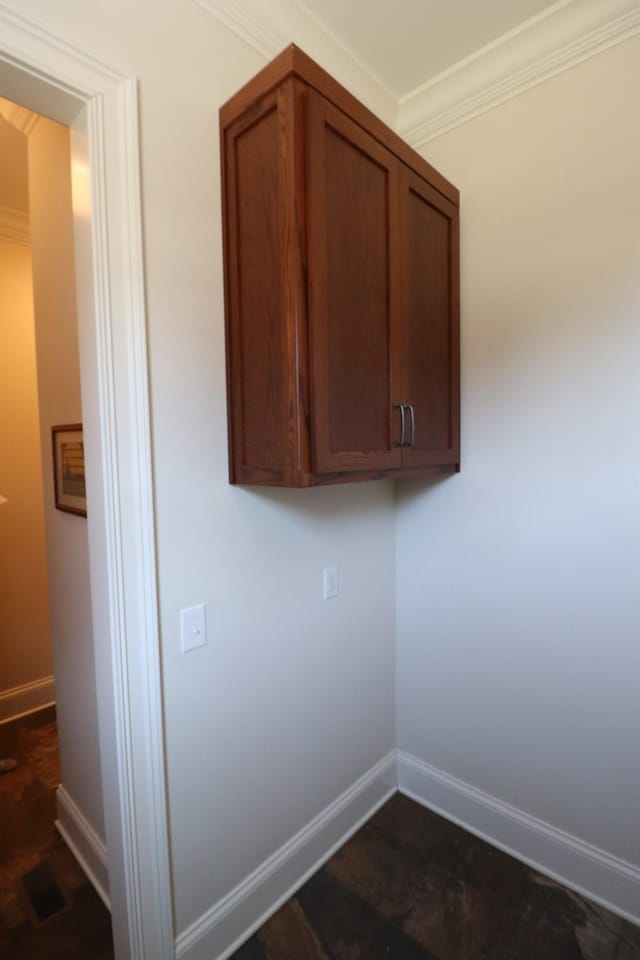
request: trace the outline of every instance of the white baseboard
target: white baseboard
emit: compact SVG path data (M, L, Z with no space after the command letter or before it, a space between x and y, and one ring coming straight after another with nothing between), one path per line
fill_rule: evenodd
M178 936L176 943L176 957L180 960L225 960L319 868L396 790L395 750L381 760L227 895Z
M107 852L105 844L84 816L64 787L60 784L56 794L58 818L54 824L106 906L110 910Z
M640 923L640 872L639 868L521 811L406 753L398 751L397 779L400 792L458 824L465 829L530 866L636 924Z
M54 676L48 676L35 681L0 692L0 724L10 722L28 714L55 704L55 697Z

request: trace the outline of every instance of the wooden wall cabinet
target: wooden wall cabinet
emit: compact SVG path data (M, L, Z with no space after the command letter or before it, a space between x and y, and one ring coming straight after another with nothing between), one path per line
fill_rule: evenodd
M295 46L290 46L221 109L221 128L230 480L234 483L300 486L422 474L436 469L459 470L459 192L367 109Z

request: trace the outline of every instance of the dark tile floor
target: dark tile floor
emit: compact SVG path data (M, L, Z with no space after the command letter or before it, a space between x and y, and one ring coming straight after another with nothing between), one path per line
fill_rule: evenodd
M466 960L640 960L640 929L623 921L400 795L396 795L233 956L232 960Z
M640 930L523 865L400 795L396 795L279 911L234 956L231 960L504 960L640 960ZM54 710L0 726L0 757L13 756L19 761L16 772L0 776L0 959L5 960L113 960L108 912L54 828L56 787L59 780ZM42 924L35 922L20 879L43 861L50 866L69 905Z
M5 960L113 960L109 913L54 827L56 812L55 792L59 779L55 709L50 708L0 726L0 757L13 756L18 762L17 770L0 776L0 959ZM31 870L43 862L49 866L67 902L66 908L41 923L37 922L21 880Z

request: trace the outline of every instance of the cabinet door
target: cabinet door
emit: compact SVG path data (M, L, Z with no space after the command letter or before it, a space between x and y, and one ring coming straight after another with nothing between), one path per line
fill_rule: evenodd
M408 167L401 165L400 177L401 258L400 328L396 376L401 381L398 390L403 402L411 407L407 412L407 445L403 449L403 469L459 463L459 232L458 209Z
M313 91L309 91L307 184L308 208L308 297L310 345L312 468L315 474L395 468L401 465L401 449L393 445L399 438L400 412L393 407L395 385L391 373L392 333L397 305L396 277L398 252L397 201L399 161L359 126Z

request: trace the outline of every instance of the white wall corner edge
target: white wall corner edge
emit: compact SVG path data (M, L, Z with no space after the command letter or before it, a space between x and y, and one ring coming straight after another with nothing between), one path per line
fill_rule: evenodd
M220 901L207 911L176 938L176 960L225 960L320 868L396 791L396 751L392 750L379 761Z
M85 817L63 785L57 788L56 797L58 818L55 822L56 828L80 865L105 905L110 910L107 850L104 842Z
M55 700L54 676L48 676L31 682L0 692L0 724L6 723L54 704Z
M618 858L491 796L403 751L398 751L397 770L399 791L517 859L635 924L640 924L640 868Z

